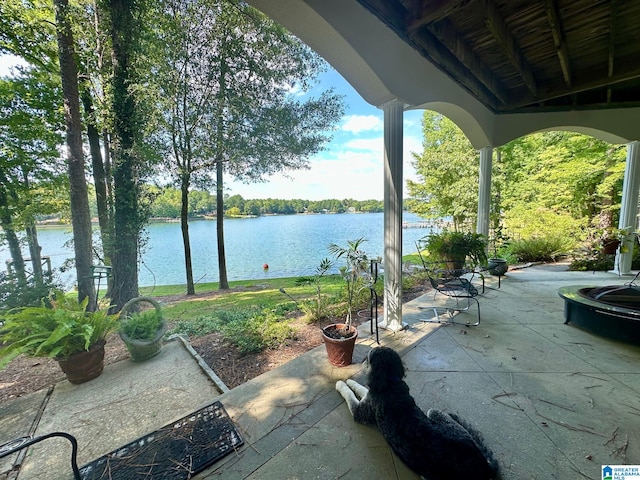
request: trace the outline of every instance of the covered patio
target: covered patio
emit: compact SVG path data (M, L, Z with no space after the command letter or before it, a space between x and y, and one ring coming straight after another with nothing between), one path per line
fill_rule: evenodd
M637 436L640 414L637 398L640 393L640 346L611 340L564 323L563 302L556 292L562 286L623 284L624 279L610 273L571 272L563 265L541 265L509 272L498 290L495 277L488 278L486 294L480 298L484 315L480 327L447 326L421 322L427 312L418 308L435 302L431 293L404 305L403 317L410 325L399 333L382 332L380 342L401 352L407 371L406 380L418 404L424 409L435 407L456 413L473 423L496 454L505 480L540 479L600 479L603 465L638 464L640 445ZM341 396L334 390L335 381L352 377L362 382L360 361L376 343L367 323L361 327L353 366L342 368L330 367L323 346L223 394L197 381L203 375L197 362L160 355L152 362L169 362L153 376L164 378L162 394L153 394L145 388L138 388L140 399L132 396L128 370L142 367L126 360L85 386L71 386L65 381L56 386L34 429L36 436L60 429L77 436L80 447L78 460L81 465L219 399L243 437L245 444L193 479L418 479L393 455L377 429L355 424ZM71 479L68 443L52 439L31 448L16 479ZM0 427L0 443L16 435L2 430L15 423L12 413L30 425L33 396L0 406L4 427ZM73 416L63 413L75 397L83 400ZM461 313L458 320L473 319L475 312ZM101 395L84 395L87 388ZM21 408L26 401L31 409ZM145 405L153 399L152 409Z
M251 4L287 28L327 60L366 101L384 111L384 139L385 245L385 327L394 331L402 328L401 289L402 262L401 258L403 183L403 112L410 109L430 109L446 115L460 127L479 153L477 233L488 234L493 149L521 136L544 130L566 130L588 134L611 143L628 145L619 228L637 227L638 192L640 188L640 151L637 125L640 114L640 2L611 0L541 1L459 0L248 0ZM614 263L620 274L630 273L634 235L628 235Z

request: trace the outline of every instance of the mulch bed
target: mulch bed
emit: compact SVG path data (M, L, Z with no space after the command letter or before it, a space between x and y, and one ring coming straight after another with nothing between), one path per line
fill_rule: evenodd
M343 319L329 319L321 324L310 325L299 318L292 321L292 325L296 330L296 337L275 349L271 349L255 354L243 354L235 347L223 341L218 333L214 333L199 337L191 338L190 342L197 352L229 388L233 388L257 376L281 365L309 351L322 343L320 328L331 323L341 322ZM14 360L4 369L0 371L0 404L29 393L46 388L64 379L64 375L55 360L44 358L33 358L21 356ZM118 334L113 334L108 337L105 349L105 365L126 359L129 355L125 346ZM425 287L420 286L403 292L403 303L426 293ZM187 299L186 294L159 299L163 302L175 302ZM198 294L198 298L206 298L220 295L225 293L216 291Z

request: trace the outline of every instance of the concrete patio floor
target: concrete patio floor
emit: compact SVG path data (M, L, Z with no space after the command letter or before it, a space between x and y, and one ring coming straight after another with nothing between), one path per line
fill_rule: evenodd
M640 346L609 340L564 323L563 302L556 292L561 286L622 284L632 279L607 273L569 272L563 265L542 265L509 272L498 290L496 278L487 277L488 290L480 299L483 323L477 327L423 323L430 311L418 308L435 304L431 293L404 305L403 314L409 328L395 334L380 331L380 342L401 352L407 371L406 381L422 409L435 407L456 413L475 424L500 461L504 480L541 479L601 479L601 465L640 464ZM342 398L334 389L335 381L352 377L362 382L360 362L375 343L368 324L361 326L353 366L335 369L328 364L323 346L221 395L209 378L197 384L202 373L194 360L173 361L173 367L185 384L169 392L159 389L154 396L174 405L154 408L155 422L144 401L134 401L121 389L135 363L123 362L111 383L113 391L104 383L97 397L85 395L79 410L106 409L113 425L97 428L98 437L86 442L87 419L78 424L69 416L55 424L47 418L58 416L78 387L56 386L35 431L37 436L62 425L68 433L79 434L81 465L162 425L220 399L242 435L246 444L193 479L417 479L391 452L377 430L354 423ZM54 448L32 446L18 478L71 478L67 445ZM1 405L0 443L18 435L19 429L6 427L7 411L31 412L31 420L39 406L36 398L32 397ZM474 310L458 315L457 321L475 321ZM137 428L121 427L127 418ZM188 398L177 400L179 390ZM135 420L140 412L146 421ZM35 471L45 469L44 477Z

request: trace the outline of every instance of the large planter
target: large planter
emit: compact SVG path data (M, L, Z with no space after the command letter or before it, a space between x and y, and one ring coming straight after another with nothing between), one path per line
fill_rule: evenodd
M604 254L611 255L616 253L619 246L621 242L619 240L615 239L610 239L608 240L603 240L602 244L601 253Z
M508 270L508 265L506 260L501 258L489 258L488 261L487 268L490 274L494 275L501 276L505 275Z
M351 365L357 336L357 329L352 326L349 329L350 336L346 338L335 338L337 330L345 328L345 324L332 324L322 328L322 335L327 352L329 362L335 366L341 367Z
M161 351L163 342L163 338L167 330L166 322L162 320L160 327L151 338L134 338L129 336L121 329L119 334L130 354L132 361L137 362L145 361L158 355ZM161 307L157 301L149 297L136 297L125 304L122 309L121 316L125 322L131 321L131 311L135 309L139 303L148 303L152 305L157 315L162 318Z
M73 384L81 384L97 377L102 373L104 366L105 342L104 340L99 343L90 347L89 351L84 351L74 354L63 360L57 360L62 370L66 375L68 381Z

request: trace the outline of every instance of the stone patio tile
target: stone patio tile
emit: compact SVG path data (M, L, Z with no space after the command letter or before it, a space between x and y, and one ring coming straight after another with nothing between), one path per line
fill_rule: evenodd
M45 408L48 393L47 388L16 399L12 401L0 404L0 417L2 424L0 431L0 445L4 444L17 438L29 435L35 427L34 420L38 418L40 410ZM11 471L16 461L27 452L21 451L0 459L0 479L6 478L3 476Z
M553 324L554 325L538 326L532 325L530 328L542 336L561 346L599 371L610 373L638 373L640 363L640 346L630 344L597 336L586 330L571 325Z
M145 362L137 363L126 360L107 366L101 376L80 385L73 385L65 380L56 385L36 430L36 436L57 431L63 431L75 436L79 444L78 463L81 466L111 451L213 402L220 394L213 382L199 368L193 369L194 360L179 341L167 342L159 355ZM72 478L70 463L70 445L68 440L54 438L32 446L21 470L20 479L44 480Z
M404 356L402 361L413 371L482 371L476 361L452 339L450 333L446 330L456 328L453 326L448 326L440 329L436 332L432 334Z
M526 372L551 371L565 372L582 371L595 371L595 367L547 339L526 325L516 325L506 324L496 328L483 330L469 327L463 335L460 330L447 327L447 331L453 340L459 344L484 371Z
M631 408L626 410L620 408L622 404L637 405L637 392L622 385L615 379L605 374L565 373L514 373L510 374L492 373L492 377L502 386L506 394L529 419L541 429L557 451L566 457L573 472L573 477L568 473L559 478L580 478L581 473L588 478L598 478L600 466L606 464L635 463L640 456L640 445L636 440L638 413ZM539 459L546 458L545 451L538 451Z
M283 451L247 478L254 480L319 479L323 480L346 479L418 479L419 477L404 467L401 477L396 471L395 465L400 462L393 454L382 436L375 428L354 423L346 405L342 404L322 420L308 429L304 434L297 438Z

